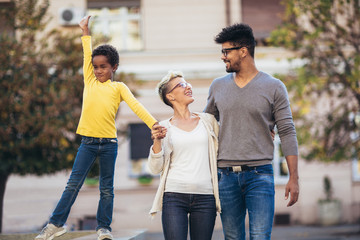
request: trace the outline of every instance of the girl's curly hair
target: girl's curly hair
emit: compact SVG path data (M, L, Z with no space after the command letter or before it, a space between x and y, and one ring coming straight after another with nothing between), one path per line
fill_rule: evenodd
M119 55L117 50L113 46L106 44L105 45L101 45L94 49L92 55L92 59L96 56L97 56L101 55L106 57L110 65L113 67L117 64L119 64Z

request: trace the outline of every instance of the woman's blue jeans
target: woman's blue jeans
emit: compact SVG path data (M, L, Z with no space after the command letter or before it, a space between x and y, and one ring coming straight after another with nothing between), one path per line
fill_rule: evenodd
M100 228L105 228L111 230L110 225L112 221L113 207L113 197L114 199L113 188L114 172L118 146L116 138L102 138L82 137L81 145L78 150L71 174L66 187L51 217L49 222L59 227L64 225L69 215L70 210L87 175L90 169L97 157L99 158L100 172L99 184L100 194L100 200L98 204L97 217L97 226L96 231Z
M222 211L221 216L225 240L245 240L246 236L245 231L245 221L246 211L248 211L249 217L249 224L250 240L270 240L274 214L274 197L275 193L274 188L274 181L272 165L262 165L264 166L253 167L248 170L237 172L233 172L226 169L218 169L219 191Z
M216 218L216 208L214 195L196 194L175 193L171 192L165 192L163 197L162 220L163 229L165 240L186 240L188 233L188 225L190 228L190 240L211 240L212 235Z

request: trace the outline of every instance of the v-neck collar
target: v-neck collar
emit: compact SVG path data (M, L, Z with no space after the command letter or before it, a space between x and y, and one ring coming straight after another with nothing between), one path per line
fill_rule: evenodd
M236 84L235 79L235 73L231 74L232 81L237 88L240 89L245 89L252 85L254 81L255 82L258 79L261 74L261 71L258 71L258 72L245 86L241 87Z

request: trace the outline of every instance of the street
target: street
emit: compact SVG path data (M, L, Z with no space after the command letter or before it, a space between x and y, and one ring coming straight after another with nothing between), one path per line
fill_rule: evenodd
M68 174L63 172L55 175L40 177L31 176L25 177L14 176L10 178L5 196L4 211L3 234L28 233L37 233L47 221L61 194L65 185ZM151 219L148 213L151 206L158 182L156 181L150 186L139 186L135 180L129 180L128 189L124 188L115 188L114 213L112 227L114 232L117 231L137 230L146 231L145 236L145 240L163 240L161 222L161 215L157 214L154 219ZM360 225L348 225L324 227L314 226L274 226L273 230L272 239L281 240L350 240L360 239ZM92 187L84 186L80 192L76 201L73 207L67 223L69 229L77 230L81 224L84 230L93 230L94 217L96 212L99 195L98 187ZM217 217L213 240L223 239L220 217Z

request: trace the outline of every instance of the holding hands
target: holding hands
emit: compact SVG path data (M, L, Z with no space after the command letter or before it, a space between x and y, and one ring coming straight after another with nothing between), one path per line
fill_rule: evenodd
M160 140L164 138L166 136L167 130L166 128L162 126L157 123L155 124L154 124L151 130L151 136L154 141L156 140Z
M151 131L151 136L154 142L152 149L153 149L154 153L158 153L162 150L161 143L161 139L162 139L166 136L167 130L166 128L162 126L157 123L155 123L152 128Z

